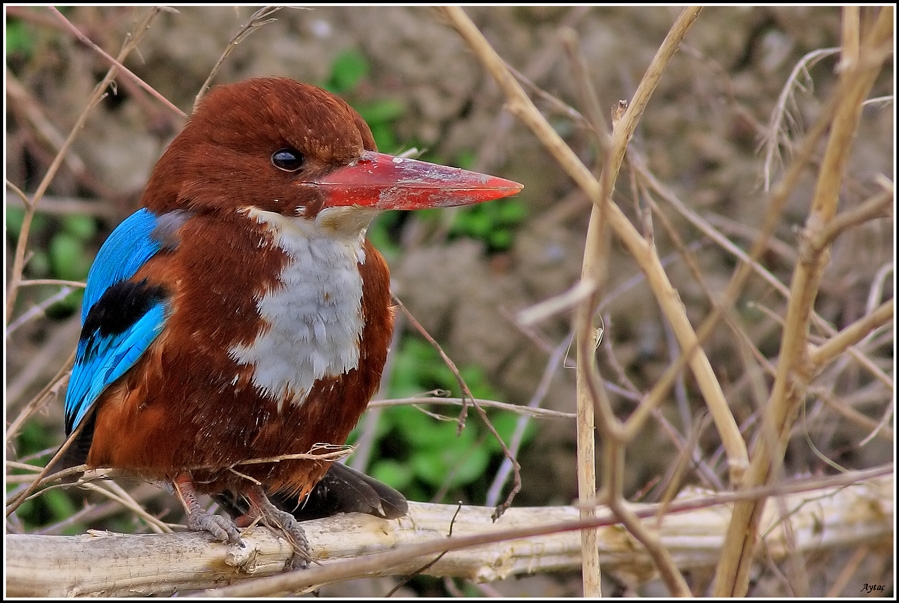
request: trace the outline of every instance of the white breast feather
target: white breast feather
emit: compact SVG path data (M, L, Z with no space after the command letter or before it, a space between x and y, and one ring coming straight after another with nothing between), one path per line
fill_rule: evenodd
M301 405L317 379L340 375L358 366L360 341L363 325L361 302L362 282L357 263L364 263L364 228L350 236L343 236L303 218L288 218L278 214L251 209L247 213L266 225L274 235L274 242L289 258L280 276L281 287L265 293L258 299L257 308L267 326L251 345L233 346L228 353L238 363L253 366L253 383L266 395L277 401L279 412L285 402Z

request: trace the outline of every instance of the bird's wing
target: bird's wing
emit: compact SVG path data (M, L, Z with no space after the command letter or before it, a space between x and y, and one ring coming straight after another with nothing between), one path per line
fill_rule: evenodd
M101 248L89 273L82 311L82 328L65 402L66 433L70 434L88 414L103 391L135 364L163 329L170 306L167 293L161 286L132 278L145 263L162 249L176 245L174 233L186 218L185 214L159 216L143 208L130 216L116 228Z

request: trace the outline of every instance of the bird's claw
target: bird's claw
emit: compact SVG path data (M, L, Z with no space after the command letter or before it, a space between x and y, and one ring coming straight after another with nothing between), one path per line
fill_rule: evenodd
M289 563L289 569L305 569L312 560L311 549L304 531L297 520L290 513L277 509L272 509L269 517L263 520L271 527L276 528L281 531L293 549L294 553ZM272 525L268 522L272 522L277 525Z
M223 516L203 511L189 513L187 519L189 528L194 531L205 531L211 534L219 541L231 544L237 544L240 540L240 534L233 522Z
M268 499L261 489L249 496L251 507L248 515L258 518L265 525L280 532L287 540L294 552L289 564L289 569L305 569L313 559L311 549L304 531L294 516L290 513L277 508Z
M193 481L189 473L182 473L175 477L172 482L174 489L186 512L188 527L194 531L204 531L213 535L217 540L231 544L237 544L240 540L240 534L233 522L222 516L210 513L201 506L198 502Z

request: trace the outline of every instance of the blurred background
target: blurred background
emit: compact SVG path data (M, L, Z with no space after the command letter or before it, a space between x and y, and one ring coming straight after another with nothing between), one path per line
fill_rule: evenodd
M278 74L322 86L344 97L369 122L381 151L395 154L417 148L423 159L494 174L525 184L524 192L512 199L462 209L382 215L368 233L391 265L394 293L455 362L476 398L570 413L568 417L521 420L516 412L489 410L491 421L507 442L519 431L522 487L515 506L566 505L576 498L574 350L568 350L572 317L567 312L525 328L516 313L568 289L579 279L590 204L526 128L506 111L498 89L453 29L433 9L412 7L283 9L232 49L212 84ZM768 206L767 181L774 184L834 88L840 36L839 7L711 7L703 10L653 96L631 146L654 176L737 247L749 250ZM52 181L28 233L25 278L83 281L96 251L117 223L136 209L149 172L184 120L122 76L93 111ZM677 14L677 8L467 7L466 11L505 61L525 78L530 96L588 167L601 165L600 145L582 118L585 108L561 32L572 31L604 118L619 100L629 98ZM78 41L44 7L6 7L6 177L29 196L35 191L109 64ZM496 482L502 451L473 411L459 435L456 406L429 404L382 407L361 423L352 441L360 446L351 463L398 488L411 500L488 505L502 503L511 481ZM26 419L21 411L54 378L76 346L79 331L80 291L49 283L19 289L6 329L6 426L22 416L6 439L6 458L40 465L64 440L61 385ZM832 473L825 457L853 470L893 460L891 428L860 444L893 407L892 389L849 360L815 380L804 417L786 455L787 476ZM599 310L605 328L597 359L619 416L626 416L677 355L678 347L642 275L619 243L612 242L609 282ZM184 7L161 14L124 65L186 113L226 46L258 8ZM639 185L625 164L614 200L648 237L645 215L653 213L653 241L695 327L711 309L707 291L720 294L738 264L734 256L690 224L673 206ZM881 218L854 228L837 240L815 307L837 331L893 295L894 224ZM667 403L628 451L626 493L633 500L656 501L679 447L704 416L704 404L689 373L684 373ZM53 490L26 504L5 524L9 532L78 534L92 527L135 533L147 529L133 514L78 491ZM875 176L894 173L893 70L883 71L870 96L891 99L869 104L863 115L840 208L854 207L877 191ZM461 396L455 377L424 337L401 316L381 397L390 400L434 393ZM729 329L721 325L704 346L739 423L750 433L762 398L753 385L771 383L770 374L750 376ZM580 576L572 572L480 585L421 577L404 586L405 595L578 596ZM786 300L770 283L753 276L734 310L759 357L776 361ZM787 286L797 259L797 233L807 215L815 173L810 170L792 197L761 264ZM147 7L81 7L62 9L63 14L96 44L114 56ZM705 470L687 474L686 483L718 490L727 487L727 466L715 428L706 428L699 442ZM184 521L177 500L152 485L127 485L150 511L172 522ZM7 283L24 216L22 201L7 186L5 210ZM876 555L845 591L858 593L862 583L892 582L891 557ZM876 332L864 351L892 379L894 340L891 333ZM789 595L789 578L763 567L749 595ZM324 594L383 594L389 580L331 586ZM825 577L843 558L837 552L814 560L806 571ZM614 582L606 592L660 594L651 583L636 590ZM686 249L702 272L698 282L683 258ZM700 595L708 576L691 576Z

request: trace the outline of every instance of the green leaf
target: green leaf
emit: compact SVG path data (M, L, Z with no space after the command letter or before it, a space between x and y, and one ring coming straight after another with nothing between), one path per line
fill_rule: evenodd
M465 485L474 481L485 473L489 460L489 453L483 446L474 446L472 441L466 446L454 446L429 449L425 452L417 454L412 458L412 466L416 476L424 482L435 487L443 486L449 479L448 488L454 488Z
M394 121L402 116L406 109L404 103L397 100L389 99L383 99L371 103L356 109L370 126L375 123L382 123Z
M395 397L404 397L416 394L436 388L452 388L453 382L446 379L448 370L439 355L430 344L418 338L405 338L401 344L396 359L390 387L391 395Z
M6 232L14 239L18 239L24 221L25 211L24 209L16 207L7 207L6 212Z
M471 170L477 157L476 153L472 150L463 150L455 157L454 165L455 165L463 169Z
M497 230L492 232L489 238L489 246L493 249L498 251L510 249L514 241L514 234L509 230L503 229L501 230Z
M25 210L17 207L10 207L6 209L6 225L7 233L17 239L20 236L22 227L24 222ZM38 213L33 216L30 228L30 232L39 232L47 228L49 224L48 218L42 214Z
M441 456L439 451L430 450L426 451L420 451L410 458L410 465L416 478L429 485L435 487L439 487L442 483L446 475L446 469L442 462Z
M53 521L60 521L74 515L77 509L70 498L62 492L57 490L46 490L42 495L42 499L48 508L52 517Z
M396 137L390 124L379 122L369 122L370 128L377 147L379 149L385 152L395 152L399 147Z
M483 367L476 365L469 365L461 368L460 373L471 391L473 396L484 399L494 399L498 398L498 394L488 381Z
M412 469L408 463L402 462L392 459L381 459L372 464L370 471L370 475L374 478L402 492L403 492L412 481L414 477Z
M500 220L505 223L511 225L517 224L527 217L527 209L523 203L517 199L505 199L496 204L499 214Z
M353 49L346 49L337 56L332 64L331 76L329 82L331 91L340 94L351 90L357 86L360 81L368 75L370 68L367 60L364 55Z
M97 225L96 221L93 217L82 215L70 215L63 220L62 227L64 231L83 241L87 241L93 238L97 232Z
M472 446L467 450L463 450L458 458L458 462L454 463L450 468L451 479L449 487L454 488L466 485L475 481L484 475L489 464L490 456L489 452L484 446Z
M396 424L402 438L410 444L413 449L423 449L440 448L457 445L458 440L472 437L465 434L467 430L463 430L462 435L457 437L457 423L453 421L444 421L436 419L411 406L396 407L398 418Z
M33 36L27 25L18 19L7 20L5 29L6 39L6 49L7 55L20 54L25 58L30 58L34 50L34 41Z
M391 234L391 229L399 220L401 212L384 212L375 219L368 229L367 234L368 238L388 261L388 263L398 255L402 248L396 243Z
M51 270L56 277L67 280L85 280L91 263L83 242L72 235L65 232L59 232L52 238L49 248L49 255Z

